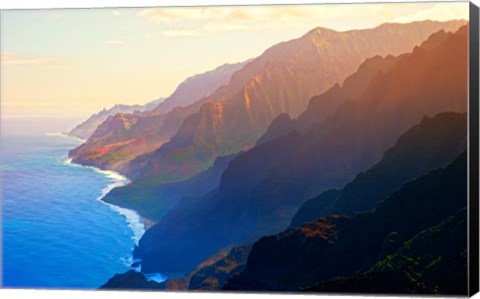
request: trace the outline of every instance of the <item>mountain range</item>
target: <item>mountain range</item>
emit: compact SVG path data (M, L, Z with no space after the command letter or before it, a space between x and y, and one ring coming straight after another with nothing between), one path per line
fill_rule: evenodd
M345 290L351 290L354 280L359 278L359 274L370 270L401 274L406 274L410 271L418 271L417 279L409 278L415 282L424 281L429 283L431 287L429 293L439 292L459 295L467 293L466 276L460 278L463 270L454 264L466 249L467 242L465 225L466 215L466 184L467 166L465 152L448 166L428 173L404 185L381 203L373 210L350 217L331 215L283 232L277 235L264 237L254 244L244 271L230 279L223 288L233 290L261 290L292 291L305 290L318 283L342 277L354 276L344 283L350 286ZM379 287L388 280L388 286L397 284L395 276L381 278L377 276L369 278ZM334 289L335 284L330 281L318 289ZM443 241L441 247L436 247L430 242L438 242L437 237ZM436 236L423 241L430 233ZM433 276L434 280L430 282L428 276ZM463 226L456 226L460 220ZM413 270L406 265L412 264ZM445 268L440 272L439 267ZM454 272L448 271L457 268Z
M132 270L113 277L101 288L265 291L418 293L459 295L466 294L466 216L468 44L469 30L464 20L443 22L425 21L402 24L384 24L374 28L340 32L318 26L297 39L274 45L257 57L242 63L223 66L185 80L168 99L140 111L102 111L81 125L85 128L96 125L85 143L68 153L74 162L118 171L132 179L130 184L112 190L103 200L138 212L152 223L132 252L142 272ZM161 284L147 280L142 273L159 273L171 277Z
M417 47L409 54L401 56L395 66L386 73L380 72L373 78L363 94L356 99L344 99L334 112L321 123L314 123L304 134L295 130L289 134L256 146L232 160L222 175L219 187L204 195L184 201L145 233L134 253L136 257L142 258L142 269L148 272L177 272L188 271L204 259L223 247L233 244L250 242L262 236L277 232L286 228L298 209L306 199L332 188L337 188L354 179L355 175L373 165L382 158L383 153L394 145L399 136L427 116L432 117L441 112L449 111L462 113L466 111L467 47L468 29L464 26L454 34L442 33L446 37L434 47Z
M242 143L249 140L247 148L294 130L304 133L311 124L324 121L344 100L358 97L364 92L372 78L380 71L385 73L393 67L399 58L391 55L383 57L375 55L407 52L425 40L429 34L439 29L454 30L465 21L434 22L426 21L407 24L386 24L373 29L338 32L323 28L314 29L298 39L277 45L269 49L257 58L242 64L222 66L213 71L190 78L180 85L175 93L156 108L141 115L119 114L111 117L99 127L91 139L69 153L74 162L124 172L133 180L132 184L113 191L105 200L127 208L137 209L144 216L156 221L165 214L166 210L176 205L182 196L194 194L187 188L171 188L171 186L184 186L175 182L186 178L177 172L179 166L188 168L188 182L202 181L202 188L196 189L196 195L215 189L218 185L224 169L216 168L218 173L215 177L198 173L200 180L191 175L198 172L190 166L200 165L204 172L209 172L213 159L238 153L239 147L232 148L233 142L222 143L228 147L220 153L214 148L224 147L217 142L238 136ZM303 104L295 109L298 119L291 120L290 105L275 108L275 113L264 117L265 108L264 104L252 110L263 122L261 131L254 133L246 122L250 116L240 114L245 112L245 94L251 100L258 96L261 103L281 99L297 103L299 97L303 97ZM212 78L218 83L218 73L232 78L228 84L222 86L211 95L185 106L179 106L162 115L176 102L187 104L181 97L189 93L191 99L195 93L203 94L210 89L201 88ZM202 107L212 107L202 103L224 101L239 105L230 111L237 116L225 116L227 112L222 109L221 119L226 120L212 131L214 120L204 108L198 113L192 113ZM283 78L280 71L271 69L276 64L284 65L288 61L293 74L298 74L299 78ZM329 85L334 85L325 94L315 96L309 101L306 96L324 89ZM196 153L207 159L208 163L185 163L190 159L197 160ZM312 54L323 66L312 72ZM310 79L305 83L294 83L303 77L309 77L318 78L317 83ZM335 54L344 51L355 57L347 60ZM342 65L343 70L336 70L333 75L327 66ZM189 143L187 153L176 146ZM159 150L145 153L162 144ZM193 119L202 120L197 124L192 124ZM206 139L199 136L205 133L210 136ZM292 95L295 90L305 95ZM172 135L171 142L163 144ZM363 57L369 57L364 62L360 63ZM342 79L344 88L338 86ZM191 146L194 139L198 145ZM285 133L280 127L285 125ZM159 190L169 190L166 194ZM438 43L441 37L433 40ZM357 63L359 69L354 72ZM278 113L278 117L269 122ZM218 137L225 133L225 138Z
M387 198L403 185L415 180L433 170L447 166L466 150L466 114L450 113L441 113L431 119L426 117L420 124L414 126L401 136L395 146L388 150L380 162L364 173L359 174L353 181L338 191L345 198L354 198L353 204L366 202L371 204L367 207L357 204L357 209L351 217L364 214L382 205L382 200ZM154 287L161 289L192 289L215 290L222 289L229 279L245 269L252 245L235 247L224 252L223 250L201 263L196 269L182 279L174 278ZM310 203L314 198L303 205L297 213L292 222L301 222L301 218L307 209L311 212L307 215L312 219L304 219L301 224L288 230L306 230L302 227L305 223L313 222L322 217L321 214L325 209L323 205ZM124 282L120 283L115 279L105 286L113 287L113 282L117 286L141 288L138 284L131 282ZM426 160L424 165L419 161L423 160L418 156L411 162L409 156L402 153L418 153ZM394 176L393 180L399 188L392 188L392 184L389 184L388 176ZM462 236L466 239L465 231L455 228L460 234L455 234L455 238ZM385 292L394 290L395 281L391 281ZM342 279L340 287L330 290L338 292L345 286ZM379 199L375 203L371 203L371 195ZM130 273L120 277L129 276L137 277L137 274ZM400 165L405 165L400 168L400 175L396 176ZM389 171L387 165L396 166ZM362 189L351 187L360 184ZM351 292L361 292L361 287ZM258 290L267 290L271 287L265 287ZM426 157L427 153L431 154L433 158ZM321 289L329 290L322 284ZM378 194L383 194L383 198L378 198ZM401 279L394 275L391 279ZM318 291L320 287L311 287ZM328 287L335 282L328 282ZM433 228L428 231L437 232ZM244 288L243 283L238 289ZM448 226L453 229L457 226ZM448 134L442 134L445 130ZM419 290L417 287L411 290ZM377 283L382 284L382 280ZM279 266L283 263L279 262ZM369 280L373 280L370 276Z
M225 64L213 70L190 77L180 84L172 95L154 107L141 113L118 113L111 115L97 127L86 142L71 151L69 155L73 162L121 172L129 161L141 155L158 147L167 141L177 131L185 117L196 110L200 104L199 99L210 94L218 88L229 82L230 78L234 72L242 67L246 62L232 64Z
M467 147L467 118L465 114L442 113L433 118L424 117L420 124L416 125L400 136L396 145L388 150L380 161L368 170L357 175L354 180L346 185L341 189L325 191L318 196L307 201L303 204L293 218L290 226L297 226L307 222L313 221L321 217L335 214L350 215L355 212L368 210L372 208L386 196L390 194L406 182L415 178L431 169L447 165Z
M133 179L155 176L158 181L169 182L184 180L210 167L217 156L229 155L250 148L265 132L271 121L281 113L287 113L294 118L304 111L310 98L325 91L334 84L341 82L357 68L366 58L378 55L397 55L410 50L434 32L443 29L450 31L459 27L465 21L454 21L442 22L425 21L406 24L387 24L371 29L340 32L324 28L316 28L297 39L275 45L233 73L229 83L217 89L213 94L190 103L194 104L173 109L167 116L146 117L146 120L121 117L113 119L114 125L106 126L108 134L102 139L92 139L70 153L71 158L76 162L119 171ZM134 131L151 132L147 138L129 133ZM146 153L156 148L152 153Z
M91 116L86 120L71 130L68 135L81 139L86 140L90 138L90 137L101 124L111 116L113 116L118 113L124 113L137 114L144 111L148 111L154 109L160 103L165 99L161 98L154 101L148 103L144 105L126 105L118 104L109 109L105 109Z

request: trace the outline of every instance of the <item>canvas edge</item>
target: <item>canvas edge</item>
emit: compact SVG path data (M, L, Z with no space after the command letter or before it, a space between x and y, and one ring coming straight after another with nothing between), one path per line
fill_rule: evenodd
M468 296L472 296L479 292L479 286L480 278L479 273L480 237L479 212L480 214L479 203L480 196L479 193L479 127L480 122L479 117L479 11L479 7L470 1L469 6L469 75L468 85L469 93L468 125L469 131L468 161L469 165L468 178L469 185L468 189L468 215L469 219L468 236ZM248 292L230 293L220 292L220 294L262 294L257 292ZM3 289L2 266L0 262L0 289ZM0 25L2 20L2 13L13 9L0 8ZM316 293L313 295L341 295L341 293ZM354 293L350 295L362 296L369 295L362 293ZM297 295L300 293L292 292L294 293L285 292L284 295ZM68 7L65 9L82 9L82 7ZM372 3L392 3L379 0L378 2L369 2ZM187 294L192 292L179 292L175 291L174 293ZM353 2L342 2L336 4L349 4ZM316 4L327 4L331 2L313 3ZM422 0L418 2L438 2ZM2 254L2 246L0 246L0 257ZM1 242L2 232L0 229L0 242ZM99 9L111 7L94 7ZM0 30L0 46L2 36ZM385 295L388 296L396 296L396 294ZM134 7L119 7L122 8L136 8ZM0 204L0 215L2 210ZM230 6L227 4L220 6ZM54 9L63 9L61 8L51 8ZM1 89L1 80L0 82L0 91ZM450 1L441 1L444 2L452 2ZM290 5L288 4L279 4L282 5ZM270 295L275 294L268 292ZM141 6L145 8L149 6Z
M474 3L470 2L469 13L469 109L469 201L468 205L469 209L469 238L468 251L469 255L468 276L468 295L472 296L479 291L479 174L478 170L479 164L479 9Z

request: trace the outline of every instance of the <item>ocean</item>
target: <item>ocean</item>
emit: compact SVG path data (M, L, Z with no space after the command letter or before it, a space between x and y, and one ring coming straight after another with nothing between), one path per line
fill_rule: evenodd
M78 139L57 134L36 133L28 135L1 134L1 185L3 254L2 285L9 288L33 288L88 289L98 288L116 273L122 273L130 269L132 249L144 232L144 227L141 219L135 212L109 205L100 200L111 188L128 183L127 179L115 173L72 164L68 159L68 151L81 143Z

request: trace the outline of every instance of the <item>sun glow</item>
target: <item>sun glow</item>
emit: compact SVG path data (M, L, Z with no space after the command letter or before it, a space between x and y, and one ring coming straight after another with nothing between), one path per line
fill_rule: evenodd
M189 76L212 69L227 62L239 62L258 56L267 48L276 43L298 37L315 27L320 26L340 31L374 27L386 22L408 22L427 19L439 20L458 19L468 19L468 2L410 3L322 5L297 5L213 7L118 9L2 11L2 35L1 54L1 92L2 114L7 116L42 117L85 117L102 109L118 103L131 104L142 104L160 97L169 96L180 83Z

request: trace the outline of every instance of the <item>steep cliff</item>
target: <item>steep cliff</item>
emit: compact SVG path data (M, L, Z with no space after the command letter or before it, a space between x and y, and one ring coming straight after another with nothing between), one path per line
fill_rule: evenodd
M429 50L416 47L409 55L403 55L388 73L379 73L373 78L362 96L357 100L346 100L322 123L314 123L304 134L294 131L287 135L259 145L238 156L223 173L219 188L201 197L194 198L184 205L179 205L146 233L135 251L135 255L142 258L142 266L150 271L170 272L187 271L204 259L220 249L232 244L250 242L263 235L271 234L285 229L300 206L305 200L328 189L340 187L353 179L356 174L367 169L379 161L386 150L393 146L401 134L422 120L425 115L431 117L444 111L465 112L467 104L466 76L467 72L467 28L463 27Z

